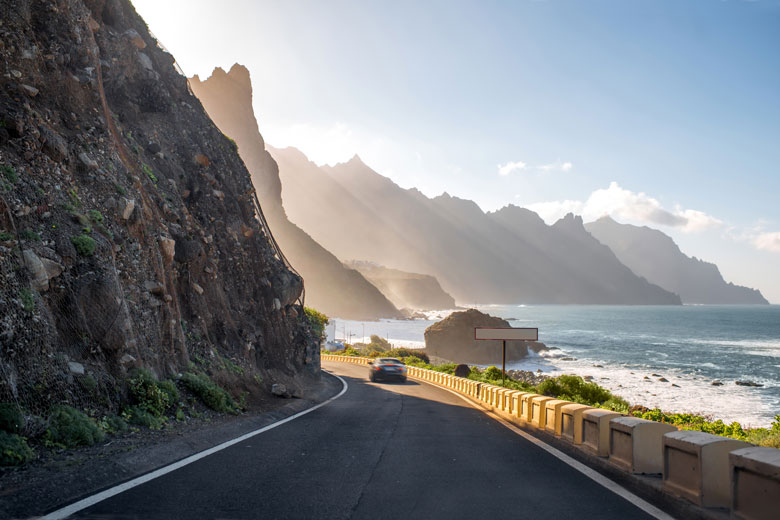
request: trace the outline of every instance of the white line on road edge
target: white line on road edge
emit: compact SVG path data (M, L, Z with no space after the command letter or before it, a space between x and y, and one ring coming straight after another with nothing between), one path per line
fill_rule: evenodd
M330 374L342 381L343 387L339 393L324 402L289 417L200 452L176 462L86 498L41 517L42 520L54 520L63 519L69 516L100 502L190 464L199 460L264 432L284 424L316 410L341 397L348 390L348 384L344 379L334 374Z
M484 412L512 431L539 447L586 476L631 503L651 516L659 520L675 520L675 518L629 491L615 482L539 439L523 431L493 412L477 406L473 401L453 390L420 379L419 381L424 382L453 394L462 399L474 407Z

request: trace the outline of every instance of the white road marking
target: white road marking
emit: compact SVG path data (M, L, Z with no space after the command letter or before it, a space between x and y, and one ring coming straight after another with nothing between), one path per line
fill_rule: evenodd
M484 412L515 433L521 436L586 476L629 502L649 515L659 520L675 520L675 518L624 488L617 483L537 438L523 431L516 426L508 422L498 415L479 406L468 398L453 390L430 382L426 380L415 378L416 380L447 391L455 395L468 403L473 407Z
M334 374L330 374L342 381L343 387L338 394L323 402L289 417L215 446L131 480L98 493L43 516L41 520L56 520L65 518L109 498L188 465L199 460L264 432L282 425L316 410L341 397L348 390L348 384L344 379Z

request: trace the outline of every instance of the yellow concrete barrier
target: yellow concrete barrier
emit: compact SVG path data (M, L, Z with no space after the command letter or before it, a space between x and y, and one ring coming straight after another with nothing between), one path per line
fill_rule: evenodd
M558 437L561 437L561 413L562 407L568 404L574 404L567 401L555 399L551 399L544 404L546 408L544 430Z
M518 415L520 404L519 398L526 392L518 391L516 390L511 392L508 398L510 406L509 407L508 413L513 416L518 417Z
M732 489L732 499L731 510L734 517L746 520L774 520L780 516L780 450L767 447L751 447L732 451L729 455L729 461Z
M661 474L663 469L663 436L667 433L678 430L675 426L663 423L646 420L634 417L618 417L612 419L609 424L609 461L624 470L638 474Z
M531 424L537 428L541 429L545 429L546 405L547 402L554 400L554 398L547 396L542 395L531 398Z
M602 457L607 457L609 454L609 440L610 430L609 423L611 419L623 416L617 412L609 410L593 408L582 413L582 447L593 454Z
M531 400L535 397L539 396L539 394L531 393L527 393L520 397L520 412L519 417L522 421L527 422L531 422L533 408Z
M586 405L573 403L565 405L561 408L561 437L575 445L580 445L582 442L582 415L586 410L593 409Z
M663 438L663 482L665 490L689 500L698 505L706 507L730 507L732 503L729 461L729 452L751 446L749 443L696 431L678 431L665 434Z

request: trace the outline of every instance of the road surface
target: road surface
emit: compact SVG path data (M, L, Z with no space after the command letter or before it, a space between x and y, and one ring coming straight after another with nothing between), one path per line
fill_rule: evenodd
M209 518L308 519L456 519L460 518L631 519L652 518L639 508L591 480L449 392L424 383L369 383L367 367L326 361L322 367L348 382L348 391L338 399L306 415L101 502L76 514L75 518L154 518L177 519Z

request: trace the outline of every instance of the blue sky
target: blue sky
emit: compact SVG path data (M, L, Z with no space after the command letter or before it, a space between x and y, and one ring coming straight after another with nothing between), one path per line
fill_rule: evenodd
M243 63L253 72L254 102L261 132L272 146L297 146L317 163L339 163L358 153L365 162L404 187L417 187L431 197L444 192L477 201L485 211L511 203L531 207L550 222L570 209L590 220L609 212L619 221L650 225L672 235L685 253L718 263L727 280L759 288L772 302L780 302L780 137L780 1L633 1L629 0L561 1L365 1L135 0L134 5L187 73L207 77L214 67Z

